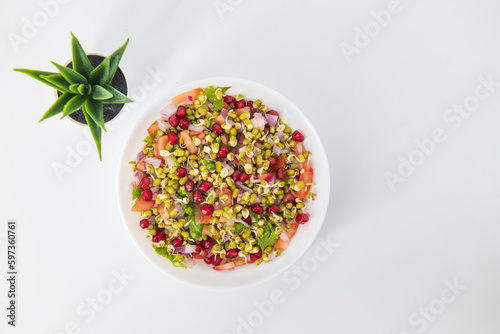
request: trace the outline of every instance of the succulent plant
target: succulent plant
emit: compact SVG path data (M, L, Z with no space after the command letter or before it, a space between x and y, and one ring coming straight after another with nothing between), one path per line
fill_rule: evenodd
M52 62L58 69L60 73L23 69L14 69L14 70L28 75L54 88L62 93L52 106L48 109L40 120L41 121L58 114L62 113L61 119L75 112L81 108L96 144L100 160L102 160L101 149L101 138L102 130L106 131L103 114L103 104L119 104L133 102L128 97L110 85L113 78L118 68L119 63L128 43L128 38L125 44L103 60L97 67L93 67L77 38L72 33L72 63L73 69Z

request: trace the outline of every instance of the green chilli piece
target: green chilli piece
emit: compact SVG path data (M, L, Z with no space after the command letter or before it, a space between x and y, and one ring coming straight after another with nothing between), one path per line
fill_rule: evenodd
M60 73L25 69L14 69L14 71L23 73L57 90L62 93L52 106L48 109L40 120L41 121L61 113L63 118L75 112L81 108L97 147L100 160L102 160L101 147L101 138L102 130L106 131L104 122L103 109L103 104L120 104L134 102L110 85L129 41L128 39L124 44L113 53L107 57L95 68L92 65L81 45L77 38L72 33L72 69L52 62Z

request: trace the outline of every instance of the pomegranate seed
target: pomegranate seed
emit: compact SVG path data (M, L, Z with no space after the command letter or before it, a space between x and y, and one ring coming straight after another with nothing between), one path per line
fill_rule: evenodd
M287 174L287 172L285 168L279 168L276 173L276 177L280 180L284 180Z
M229 251L228 249L226 256L229 258L236 258L238 255L238 249L230 249Z
M224 132L223 131L222 127L218 124L214 124L212 127L213 132L215 132L215 133L220 135Z
M240 182L244 182L250 179L250 175L245 173L241 173L240 178Z
M298 142L300 142L304 141L304 135L300 132L297 130L295 130L292 134L293 141L294 140Z
M309 221L309 216L306 214L302 213L302 214L297 215L296 220L299 224L303 224Z
M204 250L201 250L201 252L197 253L203 257L207 257L208 255L208 253L206 249L202 249Z
M252 259L256 259L255 260L260 258L262 255L262 253L260 249L259 250L257 253L250 254L250 258Z
M262 207L258 204L253 204L251 207L251 211L256 214L260 214L259 215L263 213L263 211Z
M182 118L179 122L179 127L184 130L188 128L189 126L189 122L186 118Z
M197 190L195 190L193 196L193 201L196 203L200 203L204 201L204 198L201 192Z
M205 263L210 265L211 263L212 265L212 258L210 258L206 257L205 259L204 257L204 261Z
M214 212L214 206L210 204L206 203L201 206L201 211L204 215L209 216Z
M237 101L235 101L235 105L236 109L240 109L244 107L246 103L244 99Z
M179 167L181 168L177 168L176 173L177 176L181 177L181 178L186 176L187 172L185 168Z
M185 186L184 184L186 190L189 192L192 192L194 189L194 182L192 180L188 180L187 182L186 180Z
M183 241L182 235L181 237L179 234L179 236L173 239L172 241L172 245L176 247L180 247L182 245Z
M140 227L144 229L148 227L149 227L149 220L147 219L142 219L140 222Z
M269 213L273 213L277 214L280 210L280 209L279 205L275 204L270 205L267 209L267 210Z
M147 176L146 178L143 178L140 182L140 188L142 189L146 189L148 186L150 182L150 180Z
M177 115L173 114L175 115L171 115L168 120L169 120L170 125L174 127L177 127L179 124L180 119Z
M212 244L210 240L206 239L208 240L205 240L201 242L201 246L206 249L210 248Z
M247 223L251 223L251 218L249 215L248 217L243 219L243 221Z
M197 253L197 254L201 252L202 250L201 246L197 245L196 244L195 252L193 253Z
M206 192L212 187L212 184L207 181L203 181L198 187L201 191Z
M179 138L177 134L174 132L170 132L169 135L169 142L171 145L175 145L179 142Z
M186 117L186 110L185 106L179 106L177 109L176 114L179 118L183 118Z
M226 102L228 104L233 103L235 102L235 98L229 95L225 95L227 96L224 96L224 102Z
M235 181L239 181L241 173L241 171L237 170L232 174L232 179Z
M212 263L215 266L220 265L223 259L221 258L217 255L216 254L213 258Z
M276 164L277 163L277 159L274 157L269 157L268 159L270 163L270 166L272 166Z
M229 153L227 148L223 146L224 147L221 147L217 155L218 158L225 158L227 155Z
M154 236L153 235L152 241L155 243L157 243L161 241L166 239L166 235L165 234L162 230L158 230Z
M151 201L153 196L152 191L149 189L145 189L143 192L142 196L145 201Z
M294 198L295 199L293 195L290 193L286 193L282 201L285 203L289 203L293 202Z

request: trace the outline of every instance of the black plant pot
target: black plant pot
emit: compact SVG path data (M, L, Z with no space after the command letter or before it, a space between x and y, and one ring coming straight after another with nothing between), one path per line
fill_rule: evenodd
M127 85L125 77L123 73L119 67L118 68L110 85L125 95L127 95ZM103 104L103 115L105 123L111 120L117 116L123 107L124 104ZM87 125L85 118L81 109L67 116L74 121L83 125ZM94 68L98 66L105 58L105 57L98 55L88 55L89 60ZM65 66L72 69L72 62L70 62ZM59 91L56 91L58 97L63 94Z

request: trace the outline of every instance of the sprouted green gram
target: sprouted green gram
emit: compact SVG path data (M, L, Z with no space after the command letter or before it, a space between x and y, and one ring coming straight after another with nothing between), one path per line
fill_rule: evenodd
M225 94L229 87L210 87L203 89L196 89L174 97L173 102L149 128L144 147L137 160L131 162L137 179L131 194L136 201L132 209L141 213L140 226L145 229L157 253L169 259L176 267L184 267L189 258L202 259L216 270L224 270L250 263L258 264L271 261L285 250L299 225L308 222L307 206L317 196L309 190L314 185L310 151L305 150L303 134L297 130L293 131L288 122L280 117L277 111L268 109L260 100L248 101L240 94L233 96Z

